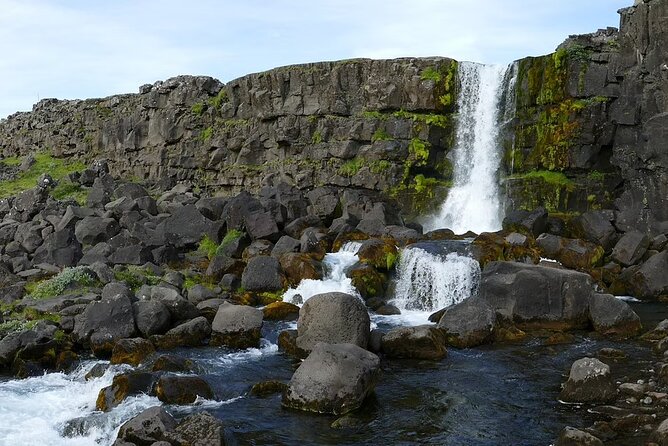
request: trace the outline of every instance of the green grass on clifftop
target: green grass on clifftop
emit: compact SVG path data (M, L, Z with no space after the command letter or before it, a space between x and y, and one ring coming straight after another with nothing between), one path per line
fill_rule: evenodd
M48 173L54 180L58 181L67 175L71 173L85 169L85 165L80 162L74 162L63 159L54 158L51 154L44 152L34 153L35 163L27 171L19 173L15 179L0 182L0 199L12 196L36 186L38 178L44 173ZM15 166L20 164L20 159L14 157L2 159L0 162L8 166Z

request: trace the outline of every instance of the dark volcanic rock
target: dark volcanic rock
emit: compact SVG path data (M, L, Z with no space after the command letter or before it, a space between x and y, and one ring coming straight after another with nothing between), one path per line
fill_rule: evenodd
M447 354L445 347L445 338L441 330L431 325L420 325L422 326L396 328L391 330L383 336L381 349L383 353L389 357L400 358L408 358L438 360L444 358Z
M574 362L571 368L569 377L563 387L559 397L562 401L570 402L589 403L605 403L610 402L616 398L617 390L610 374L610 367L606 364L596 359L590 358L584 358Z
M468 348L483 344L491 341L493 336L493 331L497 322L496 312L487 304L473 299L467 299L462 302L445 310L438 323L438 327L445 332L446 341L448 344L458 348Z
M177 404L181 405L194 403L198 396L208 399L213 399L213 392L208 383L201 378L196 376L183 376L167 375L162 377L157 381L155 393L159 400L168 404Z
M135 337L136 330L132 303L126 295L119 294L109 298L104 298L100 301L89 304L81 315L75 316L75 324L72 336L75 341L85 345L90 345L96 355L106 355L110 354L116 341L121 339Z
M344 293L324 293L312 297L305 302L300 311L297 326L298 333L297 340L297 346L306 351L311 351L318 342L337 343L351 343L366 349L369 340L370 322L368 312L365 306L358 298Z
M212 330L212 344L217 345L224 345L236 348L258 347L260 340L263 315L262 311L248 306L238 305L233 305L229 303L222 303L219 308L211 326Z
M138 446L142 445L151 445L155 442L168 440L172 437L168 433L173 431L177 424L176 420L161 407L157 406L143 411L123 424L120 429L117 438Z
M250 260L243 272L241 282L242 287L248 291L276 291L283 288L283 279L281 273L281 269L278 260L273 257L267 256L259 256Z
M343 414L359 408L366 397L374 389L380 368L380 360L376 355L352 344L332 344L318 343L310 354L301 364L293 376L283 397L283 405L291 408L313 412L324 413Z

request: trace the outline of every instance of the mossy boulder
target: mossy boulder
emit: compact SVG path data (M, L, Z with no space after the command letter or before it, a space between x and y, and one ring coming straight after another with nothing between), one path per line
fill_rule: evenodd
M278 381L273 380L269 381L266 381L255 384L252 386L249 393L251 395L263 398L271 395L284 392L288 388L288 384Z
M597 266L601 265L604 258L605 252L601 246L587 241L576 239L571 239L550 234L543 234L535 240L543 256L559 261L563 265L568 268L583 271L587 271Z
M295 286L304 279L320 280L323 276L323 272L322 263L316 260L308 254L302 253L285 253L280 258L280 264L289 284Z
M157 379L156 375L152 373L142 372L129 372L116 375L113 379L111 385L100 390L96 403L96 409L106 412L117 406L129 396L141 394L150 394Z
M156 351L152 343L148 340L141 338L129 338L117 341L112 351L111 360L111 364L129 364L133 366L137 366L145 360L150 355Z
M368 234L361 231L355 230L355 231L340 233L335 239L332 245L332 252L338 252L342 246L349 242L362 241L368 240L370 237Z
M155 393L159 400L168 404L176 404L181 405L194 403L198 396L208 399L212 399L214 395L210 385L200 377L192 376L164 375L158 380L155 389Z
M382 337L381 346L381 350L386 356L394 358L403 358L433 360L439 360L445 357L447 353L445 346L445 337L442 330L432 325L422 325L413 327L400 327L391 330Z
M299 314L300 308L293 304L286 302L280 301L271 303L262 309L263 315L264 320L296 320Z
M358 251L357 254L361 263L372 266L380 270L387 271L392 269L398 259L398 250L395 244L381 239L369 239L371 240L364 241Z
M361 296L365 299L382 296L383 295L387 279L385 275L372 266L367 264L358 264L348 271L347 275L351 278L353 286L357 289Z
M540 259L539 252L530 234L525 234L527 239L525 243L517 244L511 243L512 239L505 235L505 231L495 233L482 233L475 238L472 244L473 253L475 257L479 262L482 269L489 263L495 261L515 261L525 263L537 263Z

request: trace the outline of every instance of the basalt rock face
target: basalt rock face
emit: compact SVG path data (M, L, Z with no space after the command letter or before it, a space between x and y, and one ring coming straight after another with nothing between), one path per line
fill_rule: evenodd
M668 125L668 2L660 0L644 0L631 7L620 10L621 20L620 30L609 28L589 35L571 36L551 55L521 59L518 63L516 123L512 130L514 145L506 144L505 169L513 174L507 183L514 206L528 208L543 205L550 211L568 212L602 208L615 209L615 226L624 232L634 229L651 234L665 233L668 228L668 153L665 149ZM549 172L553 175L528 174L532 171Z
M0 123L0 151L4 156L21 155L38 150L51 150L55 156L69 156L89 161L96 158L107 158L112 174L155 182L166 179L190 180L209 190L231 195L242 190L259 193L263 186L286 182L303 190L330 187L339 195L344 188L386 193L416 207L429 202L438 187L446 183L452 173L446 155L452 143L457 63L447 58L407 58L392 60L371 60L361 59L284 67L236 79L225 85L210 77L182 76L140 87L140 93L77 101L42 100L28 113L16 113Z

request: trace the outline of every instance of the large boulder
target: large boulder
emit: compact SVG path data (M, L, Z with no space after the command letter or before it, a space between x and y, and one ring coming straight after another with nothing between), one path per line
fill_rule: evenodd
M120 232L120 227L115 219L92 216L88 216L77 222L75 226L75 234L78 241L85 245L93 245L97 243L106 241Z
M378 269L387 271L393 268L398 258L398 251L395 244L379 239L371 239L363 242L357 253L360 262L364 264L370 265Z
M36 249L33 258L33 263L46 263L62 267L69 267L76 266L83 255L81 245L75 237L73 231L69 229L56 231L46 236L41 246Z
M544 208L540 207L532 211L522 210L515 210L508 212L502 223L503 229L513 231L528 232L535 236L537 236L545 231L547 227L548 213Z
M285 253L280 258L280 262L281 268L284 273L289 284L293 286L299 284L301 280L308 279L319 280L323 278L323 270L322 263L317 261L307 254L301 253Z
M624 337L633 336L637 334L641 331L642 327L639 316L633 311L627 303L608 294L600 294L594 293L589 298L589 309L590 319L594 329L598 332L608 335L615 335Z
M422 325L411 327L400 327L391 330L382 337L381 351L387 356L394 358L408 358L434 360L439 360L445 357L447 353L445 346L445 338L442 331L437 327L430 325Z
M122 403L127 397L142 394L150 394L154 386L157 379L157 375L151 373L131 371L114 376L111 385L100 390L96 403L96 409L107 412Z
M608 403L614 400L617 395L617 389L612 379L609 366L595 358L583 358L573 362L567 382L564 384L559 397L563 401L567 402L588 403Z
M147 337L158 334L161 334L168 330L171 325L171 314L168 308L162 303L158 301L148 300L140 300L132 304L137 327L142 336Z
M225 435L222 422L207 412L199 412L185 417L176 427L175 432L183 444L198 446L225 446Z
M241 282L243 288L247 291L276 291L284 288L283 277L281 273L281 268L279 262L276 258L269 256L258 256L250 260L243 272Z
M211 345L223 345L235 348L241 348L258 347L260 342L263 315L262 311L252 307L241 305L235 305L225 302L219 306L218 310L211 326L212 330Z
M296 342L298 347L306 351L311 351L318 342L335 343L351 343L366 349L369 340L370 328L370 320L368 312L364 304L356 297L343 293L334 292L316 295L307 300L301 308L297 325L298 334Z
M656 299L668 296L668 274L665 273L668 271L668 251L664 251L651 257L638 268L631 273L631 277L629 281L629 291L636 297L643 299Z
M607 251L611 249L614 245L616 240L616 232L614 227L611 222L611 217L613 217L610 212L599 211L586 212L572 220L571 223L575 230L577 237L582 238L593 243L600 245Z
M126 294L118 294L89 304L83 312L75 317L75 322L72 337L74 341L86 346L90 346L95 354L105 356L110 354L117 340L135 337L137 333L132 303Z
M156 384L155 393L159 400L167 404L176 404L181 405L194 403L198 396L208 399L212 399L214 395L210 385L202 378L195 376L165 375L160 377Z
M204 216L194 204L189 204L176 210L173 214L157 226L156 232L162 239L179 248L194 245L200 241L204 235L210 235L214 240L218 239L218 225L213 222Z
M206 317L200 316L178 325L168 331L163 335L156 335L151 337L151 341L160 349L168 349L180 347L199 347L205 344L206 339L211 335L211 326Z
M150 355L155 352L155 348L151 342L142 338L131 338L118 340L113 348L111 358L111 364L129 364L136 367L146 359Z
M602 247L593 243L577 239L571 239L549 234L542 234L536 239L536 243L544 256L558 261L568 268L579 270L588 270L601 264L605 253Z
M493 337L493 332L497 322L496 312L485 302L481 300L473 298L469 298L458 304L446 309L438 323L438 327L444 331L447 344L459 348L467 348L491 342Z
M312 351L295 372L283 397L283 405L287 407L311 412L324 413L343 414L359 408L375 386L380 369L380 360L376 355L352 344L334 344L318 343Z
M590 275L574 271L544 266L510 262L491 262L483 271L478 296L500 316L524 327L563 329L576 328L585 328L589 325L588 314L589 297L593 291Z
M157 406L146 409L123 424L120 429L116 439L125 441L127 444L142 445L150 445L160 441L169 441L172 437L169 432L173 431L177 424L176 420L161 407Z
M558 439L555 444L555 446L603 446L603 442L596 437L586 432L570 427L566 427L561 432Z
M650 245L650 240L647 235L638 231L630 231L625 234L617 243L614 248L611 255L612 259L624 266L629 266L637 263L643 257Z

